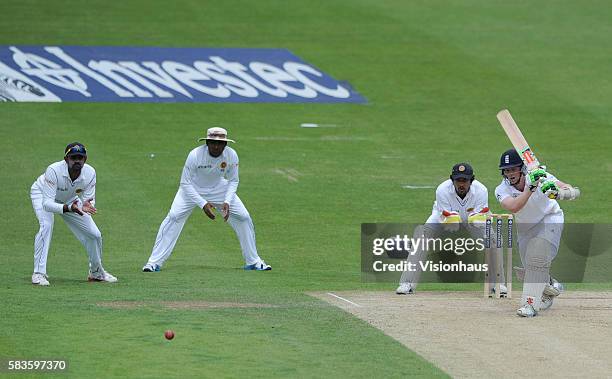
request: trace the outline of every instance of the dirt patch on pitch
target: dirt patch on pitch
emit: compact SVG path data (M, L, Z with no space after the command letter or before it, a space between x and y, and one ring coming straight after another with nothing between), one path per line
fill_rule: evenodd
M270 304L249 303L227 302L192 301L175 301L155 302L133 301L107 301L105 302L99 302L95 304L98 306L116 309L158 308L177 309L185 310L196 309L237 308L272 308L277 306Z
M277 306L269 304L249 303L223 302L190 301L185 301L183 302L167 302L161 303L164 307L174 309L198 309L221 308L272 308Z
M350 292L315 293L311 295L330 303L364 320L419 354L454 377L549 377L609 377L612 370L612 363L609 358L612 354L612 292L566 292L556 299L551 308L530 319L518 317L515 312L519 304L519 299L484 299L481 292L418 292L413 295L396 295L392 292L352 291Z

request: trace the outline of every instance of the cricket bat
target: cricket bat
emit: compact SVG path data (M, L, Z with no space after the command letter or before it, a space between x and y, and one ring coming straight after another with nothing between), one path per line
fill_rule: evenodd
M525 138L510 113L506 108L497 113L497 118L509 139L529 171L533 169L538 168L541 164L531 149ZM567 184L567 187L563 187L559 189L559 193L556 198L559 200L574 200L580 196L580 190Z
M509 139L529 171L540 166L540 163L530 147L518 126L507 109L503 109L497 114L497 118Z

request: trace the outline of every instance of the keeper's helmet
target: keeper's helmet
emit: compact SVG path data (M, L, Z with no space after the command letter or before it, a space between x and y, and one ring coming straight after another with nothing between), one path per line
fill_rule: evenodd
M515 149L509 149L502 154L500 158L499 169L501 170L513 167L523 167L523 162L519 155Z

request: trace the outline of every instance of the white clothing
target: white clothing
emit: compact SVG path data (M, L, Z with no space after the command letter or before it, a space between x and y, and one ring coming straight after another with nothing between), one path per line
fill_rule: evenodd
M426 222L427 224L440 223L442 219L442 211L451 211L458 212L463 222L467 224L468 214L472 212L478 212L488 206L488 190L483 184L476 180L472 181L469 191L462 200L457 194L452 180L448 179L440 184L436 190L436 199L433 205L432 213Z
M39 230L35 237L34 248L34 273L46 274L46 265L52 234L54 222L54 213L60 214L69 228L86 249L89 257L90 271L95 272L102 269L101 259L102 251L102 239L101 234L92 218L88 213L81 216L74 212L63 213L63 204L71 205L76 199L80 206L89 199L93 205L95 201L95 193L96 175L95 171L91 166L84 164L79 177L73 182L70 178L66 161L60 161L50 165L42 175L33 183L30 194L33 208L39 222Z
M249 213L236 193L239 181L238 172L238 157L234 149L226 146L222 154L217 158L210 156L206 144L193 149L189 154L182 172L179 190L176 194L170 210L160 226L148 263L161 266L170 257L184 225L193 210L197 208L201 211L206 203L210 203L220 212L224 203L228 203L231 207L228 222L237 234L246 264L250 265L262 262L257 252L254 226Z
M523 208L515 214L515 222L518 224L536 224L541 223L546 216L551 214L562 213L561 209L556 200L548 198L544 193L538 189L532 194ZM506 198L510 196L516 198L523 192L518 190L505 179L503 179L501 183L495 188L495 194L497 199L500 203ZM556 181L558 180L549 174L548 179ZM526 185L524 190L529 190Z
M451 211L458 212L462 219L463 223L462 227L469 231L473 238L483 238L484 234L484 229L478 225L468 223L468 215L472 212L478 212L488 207L488 190L483 184L476 180L472 181L469 191L462 200L456 193L452 180L448 179L440 184L436 190L436 199L433 204L432 213L424 225L415 229L413 238L439 238L444 232L443 224L441 224L443 211ZM419 263L426 259L427 251L421 248L408 256L406 262L415 265L416 270L408 270L403 272L400 279L400 285L404 283L410 283L413 289L415 289L419 281L421 273L421 267Z
M66 161L62 160L49 165L45 172L39 176L32 186L32 189L36 188L43 193L43 206L46 211L59 214L63 213L63 204L71 205L75 200L79 201L79 206L86 200L91 199L92 205L95 205L95 196L96 174L94 168L87 164L84 164L79 177L73 182L70 178Z
M212 157L208 152L208 148L205 144L192 150L189 154L187 159L181 176L180 187L184 192L185 196L190 199L202 209L208 201L204 196L210 193L217 193L220 188L225 188L222 199L217 199L216 202L225 202L230 203L237 190L239 181L238 169L239 161L237 153L231 147L226 146L219 157Z
M563 229L564 219L564 214L557 201L549 198L538 189L532 194L523 208L514 214L517 230L518 244L522 259L524 258L525 249L529 240L536 237L540 237L545 239L551 243L558 250ZM497 198L500 203L508 197L518 197L522 192L517 189L504 179L496 188L495 193ZM549 174L548 179L556 181L558 180ZM556 257L556 250L551 258Z
M556 200L549 198L538 188L530 197L524 206L514 214L517 233L519 251L522 264L525 269L523 291L520 304L524 305L528 303L532 305L537 312L540 308L542 295L546 285L551 281L549 272L551 263L557 255L562 234L564 221L564 214ZM505 179L496 188L495 192L497 200L501 203L510 196L515 198L524 192L518 190ZM552 175L548 174L548 180L558 181ZM547 241L551 244L541 243L540 239ZM529 190L525 185L525 191Z

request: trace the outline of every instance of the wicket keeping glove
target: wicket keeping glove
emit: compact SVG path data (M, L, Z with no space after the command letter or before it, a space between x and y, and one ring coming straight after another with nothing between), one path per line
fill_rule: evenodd
M489 213L489 209L490 208L486 207L482 209L483 210L470 212L468 215L468 223L471 224L482 224L486 223L487 214Z
M452 211L446 211L446 210L442 212L442 222L444 230L450 232L455 232L460 229L460 225L462 221L459 213Z

